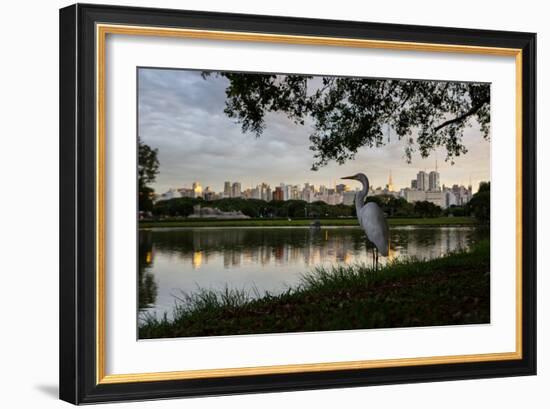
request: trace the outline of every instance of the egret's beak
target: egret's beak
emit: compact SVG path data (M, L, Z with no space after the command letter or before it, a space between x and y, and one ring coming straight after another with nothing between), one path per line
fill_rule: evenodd
M345 177L340 178L342 179L350 179L355 180L355 176L347 176Z

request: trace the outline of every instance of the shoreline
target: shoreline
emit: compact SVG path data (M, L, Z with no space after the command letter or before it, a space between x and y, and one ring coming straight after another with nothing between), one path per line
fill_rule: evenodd
M144 221L139 221L138 226L139 229L162 228L227 227L315 227L309 226L317 219L296 219L292 220L282 219L236 219L222 220L218 219L204 220L191 220L186 219L182 220ZM438 217L434 218L387 218L389 226L415 226L434 227L457 226L478 226L480 225L475 218L467 217ZM320 227L350 227L359 226L358 221L354 218L343 218L339 219L318 219L320 223Z

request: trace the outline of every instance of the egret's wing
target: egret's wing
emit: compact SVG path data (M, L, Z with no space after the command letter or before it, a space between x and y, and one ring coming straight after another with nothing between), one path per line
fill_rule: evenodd
M368 239L374 244L383 256L387 256L389 252L389 227L385 216L383 212L377 204L369 201L361 210L360 222L367 235Z

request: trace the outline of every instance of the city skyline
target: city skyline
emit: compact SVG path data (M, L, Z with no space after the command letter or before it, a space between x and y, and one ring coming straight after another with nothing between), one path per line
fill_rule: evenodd
M155 199L157 202L180 198L201 198L208 201L230 198L249 199L256 199L268 202L273 201L301 200L308 203L321 202L331 205L353 205L359 188L355 188L343 182L332 187L324 185L314 185L307 182L300 184L286 184L282 182L277 185L272 186L264 182L244 189L239 181L225 181L223 191L217 191L209 186L203 187L199 181L194 181L191 187L172 188L161 194L157 194ZM467 204L472 198L474 193L471 185L466 186L457 184L448 186L440 184L440 174L437 169L428 172L419 171L408 187L396 189L393 183L392 173L390 172L387 184L383 187L368 186L370 196L388 195L397 198L402 198L411 203L422 201L430 202L442 208L447 208L454 205L461 206Z
M203 191L207 188L216 193L227 193L229 189L232 193L235 187L234 184L238 183L241 192L248 189L252 189L264 184L274 188L282 185L303 187L309 185L318 188L322 186L328 189L334 189L339 185L344 185L350 188L349 190L356 190L360 189L360 185L347 182L339 179L329 183L314 184L308 181L304 181L296 183L288 183L284 181L273 184L262 181L253 182L249 185L245 185L240 181L227 180L223 181L220 188L217 188L203 183L197 178L192 178L190 182L179 185L170 187L163 192L158 190L155 194L160 195L169 190L186 189L193 189L197 183ZM479 186L469 182L465 183L460 182L448 183L441 183L440 178L441 172L434 170L424 169L418 171L409 181L408 186L397 186L393 181L393 173L389 172L387 183L378 185L372 184L369 177L369 190L373 191L390 187L389 191L398 192L403 189L436 190L443 187L449 188L455 185L467 187L471 185L473 194L477 192ZM418 188L418 178L420 173L425 173L425 188ZM437 174L436 179L432 181L433 174ZM480 183L489 182L489 180L480 180ZM432 188L437 185L437 188Z
M176 70L139 69L139 101L138 132L143 141L152 147L158 149L160 166L156 182L152 186L158 194L171 188L189 186L195 181L200 180L202 186L210 186L215 191L222 191L226 180L239 181L244 189L263 182L275 187L282 182L297 185L309 182L314 185L334 186L340 183L340 177L361 172L366 173L373 187L386 186L390 168L394 186L401 188L408 187L418 171L424 169L429 173L435 166L436 160L441 176L440 185L467 185L471 182L475 193L480 181L490 181L490 142L483 139L481 133L475 125L464 131L464 143L469 151L466 155L456 158L454 166L444 161L445 153L440 148L423 160L418 153L414 154L411 164L406 163L403 154L403 141L398 141L391 129L385 129L385 136L391 141L384 146L375 149L361 148L354 159L348 161L342 166L332 163L316 172L310 170L313 158L308 139L312 125L308 120L304 125L296 125L284 115L269 113L266 117L267 126L264 135L258 138L250 134L243 134L239 125L224 114L226 79L213 76L203 79L198 71Z

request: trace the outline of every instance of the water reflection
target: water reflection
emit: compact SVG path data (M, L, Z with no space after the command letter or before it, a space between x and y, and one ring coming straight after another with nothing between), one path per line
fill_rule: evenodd
M139 249L138 253L139 261L138 266L138 292L139 308L142 309L154 307L157 297L158 287L156 283L152 272L153 262L153 235L147 234L143 234L139 233Z
M204 288L220 290L226 287L243 289L256 289L262 294L266 291L278 293L297 283L302 273L312 270L315 266L342 263L370 262L363 231L358 228L339 227L318 229L300 228L204 228L141 230L139 234L139 309L161 314L172 311L175 298L181 291L190 292L199 288ZM468 247L488 233L471 227L393 227L390 236L390 257L379 259L383 263L398 257L409 256L428 259L442 256L448 252Z

